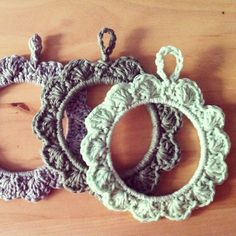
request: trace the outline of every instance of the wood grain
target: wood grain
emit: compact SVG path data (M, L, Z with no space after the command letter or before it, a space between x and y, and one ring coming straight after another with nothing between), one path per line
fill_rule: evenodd
M154 223L142 224L136 221L127 213L120 213L108 211L99 201L87 193L79 194L73 194L63 190L56 191L44 200L34 204L19 200L8 202L0 201L0 235L6 236L11 235L87 235L160 235L164 236L175 235L220 235L234 236L236 231L236 163L235 159L236 125L236 2L228 0L189 1L105 1L63 1L49 0L34 1L1 0L0 5L0 56L4 57L11 54L28 55L27 43L29 37L36 32L42 36L44 44L43 60L57 60L65 63L69 60L83 58L94 60L99 59L99 52L96 40L96 33L104 26L112 27L116 31L118 39L116 48L112 56L116 58L122 55L131 55L139 59L147 72L155 73L154 57L157 51L161 46L170 44L179 47L186 58L182 75L187 76L198 83L203 92L207 104L215 104L221 106L226 114L226 130L231 139L232 145L231 152L227 159L229 170L229 178L223 185L216 188L215 201L210 206L194 211L192 217L182 222L173 222L166 220ZM1 155L0 165L9 170L25 170L32 169L42 164L39 153L41 144L31 132L31 121L40 106L40 88L32 85L15 85L0 90L0 151ZM150 142L151 127L150 118L144 107L140 107L126 115L116 127L112 143L113 158L116 168L121 171L133 165L142 158ZM159 193L165 194L181 187L190 179L197 165L199 158L199 145L196 132L186 119L184 127L178 135L178 140L182 150L182 159L179 165L173 172L165 174L162 178ZM104 86L89 89L89 104L93 106L101 102L108 88ZM171 72L174 66L174 58L168 58L167 72Z

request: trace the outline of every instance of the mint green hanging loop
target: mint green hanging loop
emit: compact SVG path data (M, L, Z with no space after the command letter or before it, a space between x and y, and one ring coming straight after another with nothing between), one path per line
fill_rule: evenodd
M176 80L179 78L181 70L182 70L183 66L183 57L181 51L177 48L173 46L164 46L166 47L162 47L156 55L156 58L155 63L157 67L157 73L163 80L167 80L168 78L166 74L163 69L164 69L164 57L169 54L173 55L176 59L176 66L174 72L170 75L169 79L172 80Z

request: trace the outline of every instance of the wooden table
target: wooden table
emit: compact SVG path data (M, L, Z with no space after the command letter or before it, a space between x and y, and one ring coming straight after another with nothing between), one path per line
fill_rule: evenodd
M227 159L229 170L229 178L223 185L216 188L215 201L210 206L196 210L188 220L180 222L173 222L165 219L158 222L142 224L134 220L129 213L120 213L109 211L97 200L87 193L75 194L62 190L55 191L44 200L36 203L30 203L23 200L16 200L8 202L0 200L0 235L58 235L146 235L192 235L222 235L226 236L235 235L236 229L236 160L234 156L236 139L236 1L192 1L84 1L58 1L54 0L28 1L9 1L1 0L0 5L0 57L14 54L30 56L27 46L28 38L35 32L39 33L43 39L44 50L42 56L42 60L56 60L65 63L73 59L84 58L95 60L100 57L96 39L96 35L101 28L105 26L113 28L116 32L118 38L116 48L112 56L116 58L123 55L131 55L137 58L142 64L147 72L154 73L156 69L154 64L155 54L162 45L175 45L181 49L185 57L185 61L182 76L186 76L197 82L202 90L207 104L216 104L224 109L226 116L226 124L225 128L231 139L232 145L231 152ZM32 133L31 128L32 118L40 107L40 88L32 85L13 85L1 90L0 97L0 150L1 156L0 165L9 170L25 170L32 169L42 164L39 153L41 144ZM146 151L150 142L151 128L150 117L143 106L126 115L116 128L112 142L112 149L114 161L117 170L123 170L138 162ZM189 121L185 120L183 129L176 135L183 154L180 164L170 173L163 174L159 188L159 192L163 194L176 190L185 184L192 176L199 160L199 144L196 132ZM109 87L103 86L99 86L89 89L89 103L92 107L101 102ZM170 73L175 66L173 58L168 57L166 69Z

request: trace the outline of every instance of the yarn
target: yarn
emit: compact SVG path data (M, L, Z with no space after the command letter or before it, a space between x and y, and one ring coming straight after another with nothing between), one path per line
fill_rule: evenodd
M167 46L160 49L156 57L157 71L162 80L157 79L156 76L148 74L137 75L131 83L114 85L107 94L104 102L93 109L86 119L85 123L88 132L81 144L81 152L85 161L88 166L87 176L86 180L91 190L103 203L109 209L121 211L129 211L138 220L143 222L156 221L163 217L173 220L184 220L190 215L193 209L210 204L213 200L215 192L215 185L223 183L227 176L227 166L224 160L228 153L230 148L230 142L228 137L224 130L224 113L219 107L210 105L204 105L204 101L202 93L196 83L186 78L180 80L179 75L183 65L183 58L181 52L176 48L171 46ZM113 129L122 116L131 109L141 104L150 104L148 103L163 104L174 107L188 117L196 129L200 140L201 151L199 164L194 174L188 183L178 190L169 195L157 196L150 196L137 192L126 185L116 172L112 163L110 148L110 143ZM169 53L173 54L176 58L177 65L169 80L163 70L163 57ZM123 99L119 99L122 95Z
M63 67L61 63L52 61L46 62L40 61L40 55L42 48L42 44L40 36L36 34L29 39L29 46L31 53L30 61L23 57L14 55L0 60L0 87L2 88L12 84L23 83L33 83L44 87L49 80L61 73ZM31 201L37 201L43 198L50 193L52 189L60 188L62 180L58 174L54 171L45 166L42 166L31 171L17 172L11 172L0 168L0 198L6 200L11 200L17 198L22 198Z
M72 145L65 141L61 122L65 111L68 105L73 107L74 96L77 96L89 86L100 84L129 83L136 75L144 73L142 68L136 60L130 57L122 57L112 62L109 57L115 46L116 37L113 30L104 27L98 35L101 52L101 59L96 62L92 62L82 59L69 62L64 68L61 74L55 79L49 82L42 95L42 106L39 112L35 117L33 123L35 132L43 142L43 158L46 164L63 176L63 181L64 187L73 192L82 192L88 190L86 179L86 175L87 167L79 153L80 149L80 142L73 143L74 151L70 148ZM155 189L159 179L159 174L161 170L170 170L179 162L179 149L173 137L175 133L180 127L182 123L182 115L175 109L161 105L149 105L148 109L150 113L153 126L153 136L151 144L147 153L142 161L134 168L126 172L122 177L126 181L128 185L141 192L150 193ZM105 33L109 33L111 36L108 48L105 48L104 43L102 38ZM127 99L124 94L120 94L119 99ZM84 133L83 121L85 121L81 120L80 126ZM91 145L91 149L96 149L96 146ZM77 109L83 109L79 106ZM68 110L73 110L75 107Z

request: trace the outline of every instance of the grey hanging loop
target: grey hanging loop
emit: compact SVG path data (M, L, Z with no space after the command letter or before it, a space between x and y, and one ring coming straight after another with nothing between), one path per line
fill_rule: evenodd
M97 37L98 37L98 42L100 47L101 55L102 60L106 62L109 61L109 57L115 47L116 41L116 36L113 30L109 28L103 28L99 33ZM103 37L105 33L107 33L111 36L110 37L109 43L107 47L104 44Z
M37 65L42 49L42 42L41 37L37 34L34 35L30 38L28 43L29 47L31 53L30 60L33 65Z

